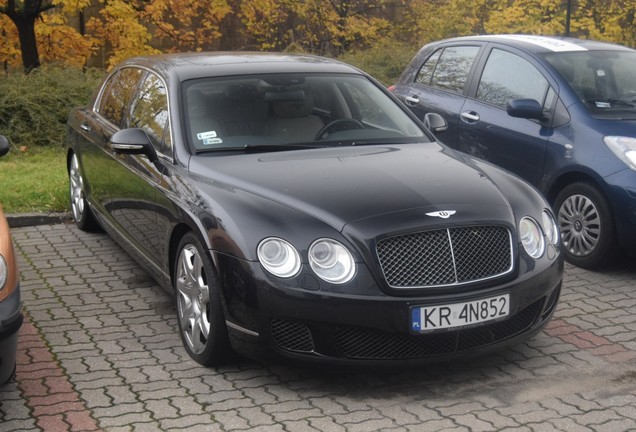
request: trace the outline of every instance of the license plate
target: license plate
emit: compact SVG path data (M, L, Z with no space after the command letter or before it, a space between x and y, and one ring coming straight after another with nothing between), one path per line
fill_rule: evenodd
M436 330L447 329L473 325L499 319L509 315L509 294L504 294L499 296L467 302L459 303L411 308L411 329L416 332L428 332Z

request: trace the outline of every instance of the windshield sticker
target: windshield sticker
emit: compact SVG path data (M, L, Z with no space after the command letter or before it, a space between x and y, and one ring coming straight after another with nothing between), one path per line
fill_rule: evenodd
M204 140L217 137L217 135L216 131L208 131L206 132L202 132L197 134L197 138L200 140Z
M499 37L517 40L533 44L550 50L554 52L573 51L587 51L587 49L573 43L557 39L545 37L529 35L503 35Z
M604 70L600 69L596 71L596 73L598 77L604 77L606 75Z
M610 108L612 107L610 103L609 102L605 102L597 101L595 104L597 108Z
M211 145L220 144L223 142L222 139L218 138L207 138L209 139L204 139L202 140L204 145Z

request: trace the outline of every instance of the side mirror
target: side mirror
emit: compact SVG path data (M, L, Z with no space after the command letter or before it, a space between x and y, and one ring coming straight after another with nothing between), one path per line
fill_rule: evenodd
M157 154L146 132L138 128L132 128L128 129L123 129L117 132L111 137L110 144L111 149L116 153L127 154L146 155L151 162L158 160Z
M440 115L436 113L427 113L424 117L423 121L426 128L430 130L434 134L438 134L447 130L448 128L448 124L444 118Z
M3 156L8 153L10 149L10 145L8 139L4 136L0 135L0 157Z
M507 112L511 117L531 119L544 120L545 118L541 104L537 101L533 99L513 99L508 102L507 108Z

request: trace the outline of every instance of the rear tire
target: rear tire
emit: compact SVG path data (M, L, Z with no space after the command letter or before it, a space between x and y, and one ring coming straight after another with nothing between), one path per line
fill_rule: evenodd
M232 353L223 311L220 288L214 269L206 251L197 237L191 232L184 235L178 247L175 263L173 287L175 291L176 308L180 334L184 346L190 357L202 365L207 366L212 366L221 364L229 359Z
M89 206L85 193L84 180L82 176L77 156L73 152L68 170L69 178L69 191L70 201L73 218L79 229L89 232L95 231L99 229L99 225L96 220Z
M617 253L616 235L609 207L601 192L593 185L583 182L577 182L567 186L557 195L554 205L554 209L561 232L562 248L567 261L579 267L590 269L598 268L608 263Z

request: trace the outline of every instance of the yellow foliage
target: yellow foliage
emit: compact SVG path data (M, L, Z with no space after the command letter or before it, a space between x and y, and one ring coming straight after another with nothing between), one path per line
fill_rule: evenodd
M39 53L42 61L47 62L61 62L65 64L80 67L84 66L86 62L92 53L93 41L89 38L84 37L76 30L68 25L65 16L61 14L45 14L40 21L36 22L36 35L38 42Z
M564 35L567 0L228 0L49 0L56 7L38 16L35 29L41 61L83 65L96 49L104 54L109 67L130 56L158 53L162 51L194 51L224 49L235 49L243 44L259 50L298 50L330 55L377 46L380 41L397 41L421 45L430 41L461 35L499 33L520 33ZM574 36L615 42L634 47L636 43L636 0L572 0L571 32ZM8 0L0 0L0 62L16 67L22 62L16 27L3 10L9 5ZM99 4L98 14L88 20L85 36L69 25L68 18ZM221 46L224 29L237 22L242 26L235 32L243 38L231 39L233 46ZM23 0L13 3L19 13L25 4Z
M161 52L150 45L152 37L148 29L139 20L136 12L130 4L122 0L99 0L104 5L100 11L100 16L89 20L87 27L97 39L106 43L109 54L107 64L109 69L126 58L141 55L157 54Z
M17 30L12 21L5 15L0 14L0 63L5 63L12 66L17 66L21 63L20 56L21 56L18 38Z

